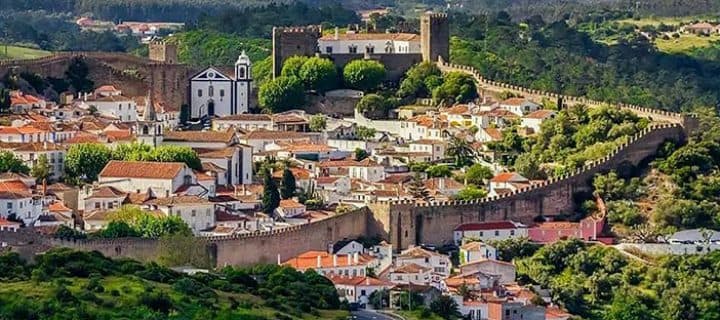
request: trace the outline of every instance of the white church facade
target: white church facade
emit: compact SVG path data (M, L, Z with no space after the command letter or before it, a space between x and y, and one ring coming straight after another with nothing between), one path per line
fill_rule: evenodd
M190 79L189 101L190 103L190 117L194 119L201 118L207 116L224 116L242 114L248 112L250 103L252 78L251 71L252 64L248 56L243 51L235 65L234 76L224 74L215 68L210 67L197 74Z

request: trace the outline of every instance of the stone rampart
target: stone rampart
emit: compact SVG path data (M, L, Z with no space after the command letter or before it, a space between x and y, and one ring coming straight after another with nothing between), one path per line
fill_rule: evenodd
M571 174L545 181L506 195L470 201L457 201L422 203L416 204L412 201L374 203L369 205L377 221L368 227L371 233L382 236L392 242L396 250L404 249L411 245L428 244L440 245L452 241L453 230L460 224L474 222L506 220L513 220L530 224L536 216L572 213L575 208L574 194L591 191L590 182L597 173L607 172L624 164L637 165L655 154L659 146L668 140L681 141L684 136L682 127L677 123L653 124L630 139L607 156L586 165Z

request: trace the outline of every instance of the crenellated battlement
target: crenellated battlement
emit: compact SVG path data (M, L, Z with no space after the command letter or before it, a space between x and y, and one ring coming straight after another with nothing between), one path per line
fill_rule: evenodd
M289 27L275 27L274 26L273 31L279 33L291 33L289 34L297 33L318 34L318 35L322 33L322 27L320 26L291 26Z

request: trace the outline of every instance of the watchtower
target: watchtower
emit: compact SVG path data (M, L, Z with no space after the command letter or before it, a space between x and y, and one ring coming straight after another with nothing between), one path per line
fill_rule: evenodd
M310 26L306 27L273 27L273 76L276 77L280 75L284 61L288 58L296 55L303 56L313 56L318 50L317 44L322 32L320 27L316 26Z
M445 61L449 61L449 43L450 37L449 22L447 14L441 13L433 13L427 12L421 18L421 48L423 61L435 62L438 61L438 57L442 57Z
M154 40L149 43L149 59L155 61L162 62L170 64L178 64L178 52L176 44L161 40Z

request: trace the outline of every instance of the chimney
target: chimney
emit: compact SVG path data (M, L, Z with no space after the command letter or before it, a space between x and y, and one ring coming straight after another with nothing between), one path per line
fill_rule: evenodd
M348 267L350 265L352 265L352 256L351 254L347 254L347 263Z
M317 268L321 268L322 264L322 260L321 255L318 255L317 258L317 262L316 264Z
M333 267L337 267L338 262L337 259L337 255L335 254L333 254Z
M335 40L339 40L339 27L335 27L335 33L334 38Z
M356 252L354 253L353 254L353 259L355 264L359 263L359 254L360 253Z
M279 253L277 256L277 264L280 265L281 265L281 257Z

